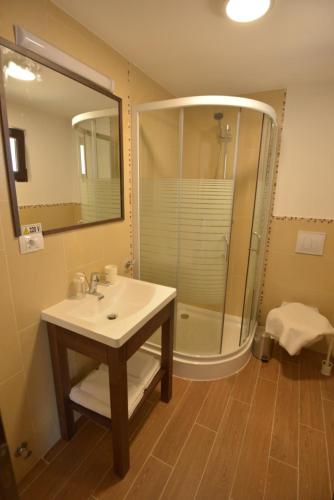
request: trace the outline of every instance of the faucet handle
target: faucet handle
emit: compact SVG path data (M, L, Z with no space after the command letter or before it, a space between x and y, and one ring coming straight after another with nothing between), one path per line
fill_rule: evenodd
M91 281L100 282L101 280L101 273L97 272L92 272L90 277Z

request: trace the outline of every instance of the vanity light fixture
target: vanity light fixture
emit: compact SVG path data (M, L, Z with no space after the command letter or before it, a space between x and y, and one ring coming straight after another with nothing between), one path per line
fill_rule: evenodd
M36 79L36 75L29 67L25 67L20 65L13 61L9 61L7 65L5 67L5 73L6 77L10 76L11 77L19 80L28 81L32 81Z
M228 18L236 22L243 23L251 22L256 20L265 15L268 11L272 4L272 0L227 0L225 3L225 11Z
M100 73L50 44L44 40L25 30L19 26L14 26L16 45L26 48L47 59L90 80L114 93L115 87L114 81L107 76Z

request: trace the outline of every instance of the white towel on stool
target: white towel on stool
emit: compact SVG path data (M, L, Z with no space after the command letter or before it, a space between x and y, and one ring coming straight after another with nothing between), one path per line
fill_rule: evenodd
M285 348L290 355L298 354L303 347L316 341L321 339L322 336L328 334L334 334L334 329L327 319L319 313L317 309L300 303L283 303L280 307L273 309L268 314L266 322L266 333L277 339L280 345Z

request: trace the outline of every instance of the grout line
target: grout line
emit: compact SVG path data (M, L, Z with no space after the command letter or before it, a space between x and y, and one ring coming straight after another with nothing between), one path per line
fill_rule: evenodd
M321 404L323 420L325 432L325 443L326 453L327 463L327 467L329 482L330 496L332 497L333 493L330 462L329 457L329 449L327 435L327 431L325 414L324 405L324 399L322 396L322 385L320 381L320 386Z
M322 434L325 434L325 431L311 426L307 424L305 424L301 422L300 421L300 426L302 426L312 430L318 432Z
M190 382L184 393L175 407L163 428L152 446L147 458L152 454L152 451L160 438L162 434L165 430L170 421L174 415L176 411L190 389L191 384ZM131 489L140 473L142 470L147 460L148 459L146 459L143 464L138 471L129 487L129 488L124 498L125 500L125 497ZM106 477L110 472L112 470L113 466L108 469L96 486L95 485L94 492L95 492L97 488L101 485Z
M164 465L170 468L171 469L174 467L172 466L166 462L159 458L153 455L149 455L150 456L147 458L152 458L158 461Z
M259 378L260 369L261 365L259 363L257 375L255 380L254 387L249 410L243 436L240 445L240 447L233 477L231 485L231 487L229 495L229 500L233 500L233 498L231 497L235 483L237 475L238 469L239 464L246 435L250 419L251 414L254 404L256 391L257 389Z
M271 431L269 446L267 463L265 472L264 477L264 482L263 497L262 495L263 500L264 500L266 493L268 481L269 464L270 460L271 451L273 438L275 422L276 413L277 409L278 391L278 382L280 378L280 365L279 367L279 371L276 384L275 393L274 408L272 420Z
M177 457L173 466L172 465L172 470L170 475L163 488L159 497L159 499L162 497L173 474L179 462L181 455L187 444L190 439L191 433L192 433L194 428L197 423L197 419L200 413L210 394L213 389L213 385L211 382L208 392L201 405L197 413L192 426L191 427L187 437L184 442ZM210 428L209 431L213 432Z
M270 459L277 462L281 464L289 467L293 469L294 470L298 470L298 466L294 466L282 460L278 459L277 458L272 456L273 455L269 455L269 459Z
M334 405L334 400L332 399L327 398L322 396L321 398L323 401L327 401L333 403Z
M251 405L251 403L248 403L239 399L234 397L231 394L230 398L231 396L231 399L239 403L246 405L250 407Z
M195 423L196 425L214 433L217 434L217 433L218 432L213 429L207 426L202 424L197 421L195 421ZM229 401L229 397L228 395L227 402Z
M227 409L230 405L230 401L232 401L232 399L231 395L235 385L237 377L235 375L233 383L231 387L229 395L227 399L225 407L223 412L217 429L215 438L214 439L210 450L208 454L206 462L204 465L200 480L194 495L195 499L197 495L199 490L202 483L203 478L207 469L216 442L220 430L223 425L223 423L227 414Z

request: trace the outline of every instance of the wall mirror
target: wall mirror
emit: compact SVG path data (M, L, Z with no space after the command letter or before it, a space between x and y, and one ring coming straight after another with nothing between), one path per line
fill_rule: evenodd
M121 100L107 90L25 49L18 48L6 40L0 40L0 52L2 72L1 107L2 127L8 178L10 189L15 235L21 235L21 226L26 224L41 223L43 232L47 234L93 224L123 219L123 182Z

